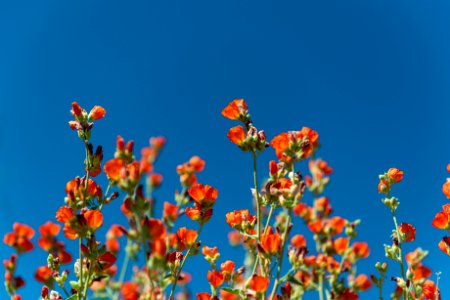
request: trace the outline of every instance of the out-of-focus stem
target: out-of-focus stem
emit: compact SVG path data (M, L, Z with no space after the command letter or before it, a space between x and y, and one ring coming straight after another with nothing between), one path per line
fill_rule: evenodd
M282 245L280 251L278 255L278 263L276 280L273 287L270 299L274 299L275 296L279 285L280 283L280 278L285 249L288 236L289 232L289 227L291 222L292 214L292 209L289 209L288 216L285 223L284 230L282 238Z

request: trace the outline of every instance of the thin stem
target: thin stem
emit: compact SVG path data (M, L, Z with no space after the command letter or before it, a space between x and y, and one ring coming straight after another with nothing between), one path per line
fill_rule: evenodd
M271 206L268 217L266 223L264 230L264 234L266 233L270 224L271 219L274 211L275 209L273 205L271 205Z
M121 272L120 272L118 284L119 287L119 289L122 284L125 278L126 273L130 257L127 251L125 257L122 264L121 268ZM116 292L115 291L113 298L113 300L119 300L120 290ZM129 244L129 240L127 243L127 247Z
M397 221L394 210L392 210L392 215L394 223L398 241L399 255L398 259L400 266L401 271L402 279L406 282L405 272L404 267L402 249L402 244L401 237ZM407 290L405 289L403 292L405 300L409 299Z
M102 203L100 203L99 208L100 212L101 211L106 200L110 190L112 186L111 181L108 185L108 186L104 194L102 201Z
M278 263L276 280L273 287L270 299L274 299L276 293L279 285L280 283L280 278L285 249L288 236L289 232L289 227L291 222L292 214L292 209L289 209L288 216L285 223L285 226L282 238L282 246L278 254Z
M260 205L261 203L259 195L259 185L257 177L257 157L255 152L253 152L253 175L255 190L256 201L257 211L257 236L258 242L260 241L261 227L261 212Z
M178 270L175 275L175 280L172 287L169 297L169 300L171 300L173 299L173 295L175 291L177 285L178 279L185 264L187 260L190 255L192 249L196 243L198 239L203 228L203 224L201 224L197 233L197 237L187 251L181 264Z
M318 288L319 298L320 300L324 300L323 289L323 274L322 271L319 275L319 284Z
M80 235L79 242L79 255L80 273L79 279L80 285L80 292L78 298L78 299L82 299L83 295L82 296L83 286L83 257L81 248L82 246L82 238Z

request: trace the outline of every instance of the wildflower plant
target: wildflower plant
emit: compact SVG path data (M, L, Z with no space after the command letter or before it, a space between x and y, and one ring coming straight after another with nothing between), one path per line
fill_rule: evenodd
M358 271L357 265L371 254L367 242L358 239L359 220L350 220L335 214L326 189L333 171L326 161L317 157L319 146L319 133L308 127L280 133L269 141L264 131L256 128L244 99L235 99L222 110L222 115L238 124L228 130L228 138L238 149L251 157L253 181L252 194L253 210L233 206L225 216L214 216L214 206L219 197L218 189L198 179L206 164L198 155L176 167L181 187L173 194L173 200L163 202L163 212L157 212L153 193L162 184L163 176L155 171L155 165L165 145L164 137L153 137L137 157L133 140L126 141L121 136L117 137L114 157L104 160L102 146L93 146L91 139L95 123L105 117L106 112L103 107L95 106L88 112L76 102L72 103L70 127L76 133L85 151L84 166L85 172L69 180L65 188L66 194L54 218L41 225L38 230L37 244L49 257L37 267L34 278L42 284L40 300L67 299L122 299L127 300L150 299L188 299L191 295L187 284L192 280L207 280L211 290L195 294L198 300L219 299L233 300L242 299L301 299L307 293L314 293L318 299L356 299L375 284L383 300L383 285L386 279L387 262L376 264L379 275L369 276ZM397 223L398 199L391 196L391 187L403 180L403 172L393 168L380 177L378 189L385 196L382 201L391 211L394 222L390 245L385 245L386 257L399 265L400 275L393 278L397 287L391 299L439 299L438 284L430 280L431 272L422 262L429 252L419 248L405 255L403 244L415 241L416 230L410 223ZM34 249L35 230L26 224L14 223L12 231L4 235L4 243L13 248L13 254L4 261L6 290L12 299L20 300L20 289L26 284L18 271L19 258ZM212 217L222 218L231 229L228 237L231 245L240 248L246 254L243 262L233 261L222 256L218 248L209 242L201 240L203 227L207 226ZM111 224L103 239L99 233L113 201L121 201L120 210L127 222L123 224ZM195 274L195 278L184 270L191 256L203 256L210 268L205 274ZM446 204L432 222L434 227L445 230L450 228L450 204ZM266 180L258 179L259 155L265 151L274 151L273 159L268 164ZM449 255L450 243L447 236L438 244L441 250ZM77 243L77 253L68 253L65 243ZM295 233L294 222L304 224L305 231ZM443 186L443 193L450 199L450 185L448 181ZM104 187L96 181L99 176L106 176L108 185ZM306 193L312 195L312 201L307 201ZM184 217L186 226L178 225ZM308 170L305 174L300 171L305 166Z

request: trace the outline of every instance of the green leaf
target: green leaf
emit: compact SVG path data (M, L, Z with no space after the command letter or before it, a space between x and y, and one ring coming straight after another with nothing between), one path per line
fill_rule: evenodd
M227 292L232 293L238 295L240 294L240 290L236 289L233 289L228 287L225 287L221 288L221 289Z

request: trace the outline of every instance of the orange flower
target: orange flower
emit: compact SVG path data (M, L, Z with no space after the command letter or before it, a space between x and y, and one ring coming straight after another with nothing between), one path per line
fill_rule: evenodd
M390 187L389 185L385 180L381 179L378 185L378 192L381 193L387 193L389 191Z
M400 233L404 235L404 236L402 239L402 241L406 242L410 242L415 240L416 230L411 224L405 223L401 223L398 229L399 229Z
M371 281L365 274L361 274L356 277L354 284L355 289L359 291L365 291L369 289L372 285Z
M446 179L448 180L443 184L442 189L442 191L447 198L450 198L450 180Z
M188 192L191 197L196 201L196 203L202 207L207 208L213 206L215 201L218 196L218 190L208 185L207 185L198 184L188 189Z
M146 217L142 222L142 227L144 235L145 238L149 240L154 240L167 237L166 236L166 228L161 220L153 218L150 218Z
M205 245L202 249L202 253L207 261L212 262L216 261L219 257L220 255L217 247L213 247L213 248L206 246Z
M313 221L308 223L308 229L312 232L316 234L321 233L323 231L324 227L322 220L318 219L320 220Z
M345 237L338 237L333 243L333 247L337 254L341 255L345 252L349 245L349 239Z
M86 188L86 182L84 178L77 177L67 182L65 190L67 194L68 199L75 202L78 198L82 200L86 200L92 197L102 198L102 192L101 188L94 180L90 179L88 180L87 189Z
M234 271L235 267L235 263L233 261L229 260L228 260L221 264L221 269L222 273L226 276L230 276Z
M197 172L202 172L205 166L205 163L201 158L197 156L193 156L189 161L181 165L177 166L177 169L176 167L177 172L180 176L180 181L184 186L189 187L194 185L197 184L197 178L195 174Z
M101 212L97 210L89 210L84 213L83 214L84 218L85 218L90 229L95 230L102 226L103 222L103 216Z
M276 155L280 160L284 161L289 163L292 159L288 156L283 153L289 148L290 144L290 140L292 140L291 136L287 133L284 132L274 137L270 143L271 146L275 149Z
M139 291L139 287L137 283L133 282L126 282L122 284L120 288L121 289L121 293L123 297L124 300L138 300L140 296Z
M336 216L332 218L331 218L327 224L327 228L328 226L331 230L331 234L333 235L337 235L340 234L343 230L347 223L347 220L341 217L337 216Z
M438 213L437 213L432 222L432 225L437 228L446 230L450 229L450 214L445 211L445 210Z
M440 293L434 282L430 280L426 280L423 284L422 286L423 294L426 298L427 299L433 300L435 299L439 299L441 298L437 295L440 295Z
M314 206L318 212L322 213L324 217L325 216L329 216L332 212L332 208L329 199L326 197L319 197L321 198L317 198L314 202Z
M449 236L445 236L439 243L438 245L439 249L445 253L450 256L450 238Z
M272 227L269 227L268 232L260 236L261 244L261 245L267 255L274 255L278 253L280 249L281 243L281 238L279 234L277 233L273 233L273 231Z
M233 143L239 146L240 145L242 145L246 138L246 132L242 126L238 125L229 129L227 136L230 140Z
M41 236L38 240L38 244L43 250L48 251L55 245L56 241L55 237L57 236L60 231L61 226L50 221L49 221L39 227L39 231L41 235Z
M420 264L416 266L414 270L414 274L413 281L416 282L429 277L432 273L430 269L422 264Z
M252 228L256 221L256 217L250 214L248 210L247 209L243 209L241 210L236 210L232 212L227 213L226 216L226 221L231 227L236 229L239 230L244 230L248 228Z
M299 248L306 247L306 240L304 236L300 234L296 234L298 235L294 235L291 239L291 243L294 247Z
M204 169L205 165L205 161L203 160L198 156L194 156L192 157L191 157L188 163L193 169L196 172L202 172Z
M254 274L251 279L249 283L249 288L254 291L258 294L261 293L265 293L268 287L270 282L269 278L268 278Z
M208 281L214 288L216 288L222 285L224 281L224 275L220 272L216 270L212 271L208 271L207 275Z
M222 111L222 115L227 118L233 120L244 120L248 118L248 107L246 103L243 99L235 99L226 106Z
M277 157L284 162L289 163L301 160L310 157L313 152L318 146L318 140L319 136L317 132L307 127L303 127L300 131L296 131L284 132L273 138L270 144L275 150Z
M198 236L196 231L194 230L189 230L185 228L187 227L183 227L179 229L178 228L177 234L178 238L183 245L188 248L192 246L196 241Z
M71 114L77 118L81 117L84 110L85 109L82 109L80 105L76 102L72 102L72 107Z
M109 160L105 163L104 167L104 171L107 176L109 180L116 181L118 181L121 177L121 172L122 170L125 166L124 160L117 158Z
M163 219L167 220L171 222L177 221L176 220L178 216L178 211L179 207L177 205L169 203L170 202L165 201L164 203L163 214Z
M196 295L196 299L199 300L212 300L212 298L210 294L206 292L200 292L202 293L197 293Z
M7 233L4 237L4 243L7 245L15 248L17 252L28 252L33 250L34 246L30 239L34 236L35 232L30 226L24 224L18 223L13 223L13 232Z
M49 284L50 286L52 279L53 281L52 275L53 271L46 266L39 266L34 275L35 279L39 282L45 284Z
M97 120L103 118L105 115L106 111L103 107L99 106L94 106L91 110L88 116L88 119L91 120Z
M387 173L388 177L395 183L399 183L403 178L404 172L396 168L390 168Z
M369 256L370 252L368 245L366 242L354 242L352 248L354 255L355 253L356 258L366 258Z

